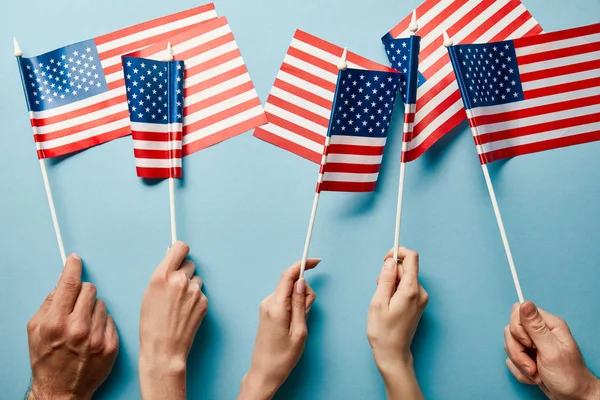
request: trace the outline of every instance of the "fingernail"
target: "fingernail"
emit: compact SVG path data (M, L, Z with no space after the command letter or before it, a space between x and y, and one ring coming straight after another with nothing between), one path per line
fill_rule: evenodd
M535 315L536 309L535 305L531 302L527 302L523 303L520 307L520 308L522 312L525 317L531 317Z
M81 257L76 253L71 253L70 257L71 255L71 257L76 259L77 260L81 260Z
M394 269L396 265L396 261L392 258L388 258L384 263L384 268L388 270L390 270Z
M302 278L298 280L296 287L296 293L299 294L304 294L305 292L305 280L306 279Z

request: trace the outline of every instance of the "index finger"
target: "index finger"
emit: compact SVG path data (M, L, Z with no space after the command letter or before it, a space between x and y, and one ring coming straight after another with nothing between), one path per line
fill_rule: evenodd
M165 274L178 270L182 263L186 258L189 253L190 248L185 242L177 241L169 248L165 257L159 265L155 271Z
M398 258L402 260L403 272L402 278L399 284L399 288L409 288L413 286L418 287L419 261L419 257L417 252L403 247L398 248Z
M73 309L81 288L82 263L80 257L76 254L71 254L66 261L62 274L57 285L56 291L54 295L50 306L49 311L59 314L67 315L71 313Z
M293 289L295 283L299 278L301 261L299 261L294 264L285 270L282 274L279 282L274 292L274 297L279 300L283 300L288 297L291 297ZM319 259L307 259L305 269L308 270L315 268L319 264L321 260Z

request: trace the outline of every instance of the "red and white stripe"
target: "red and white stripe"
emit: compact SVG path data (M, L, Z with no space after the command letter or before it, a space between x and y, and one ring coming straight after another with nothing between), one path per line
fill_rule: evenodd
M156 124L135 122L131 122L131 127L136 163L137 175L142 178L162 179L167 178L182 178L182 123L162 124Z
M408 146L411 141L413 136L416 105L414 104L405 104L404 122L403 131L403 138L401 158L401 162L407 162Z
M256 129L254 135L259 138L319 164L323 154L335 91L338 73L337 65L343 53L343 48L335 45L302 31L297 30L279 71L264 108L269 123ZM392 69L347 51L347 67L383 71L393 71Z
M600 140L600 24L519 39L514 41L519 71L525 100L504 105L474 108L467 112L482 163L487 163L504 158Z
M193 9L150 21L102 36L94 39L100 57L104 75L109 89L107 92L70 104L48 110L37 112L29 112L39 158L48 158L63 155L88 148L127 135L131 132L121 61L121 56L166 39L185 31L191 26L218 17L213 4L208 4Z
M267 122L261 103L250 77L226 18L223 17L189 27L185 33L169 38L174 55L174 60L185 60L184 98L183 144L182 151L185 156L255 128ZM131 56L159 59L166 49L167 40L135 53Z
M446 30L455 43L485 43L536 35L542 32L541 27L519 0L427 0L417 8L419 29L417 33L421 38L421 45L419 69L427 81L418 88L413 137L406 155L406 161L415 160L444 135L464 120L464 108L448 54L443 45L443 31ZM393 38L406 37L410 34L409 28L411 14L389 32Z

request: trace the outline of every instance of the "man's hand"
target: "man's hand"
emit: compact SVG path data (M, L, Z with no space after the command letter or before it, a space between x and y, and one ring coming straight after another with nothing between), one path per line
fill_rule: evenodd
M207 311L208 299L202 292L202 281L199 276L194 276L195 264L186 258L190 248L183 242L175 242L168 251L166 256L154 272L142 301L140 324L140 353L139 366L141 390L143 399L186 399L186 363L194 338Z
M569 328L564 320L556 316L538 308L531 302L513 305L510 322L505 328L505 349L508 355L506 362L509 369L519 382L532 385L538 385L549 398L559 400L575 400L600 399L600 382L587 367L581 352L571 333Z
M82 266L80 257L72 253L68 258L56 288L50 293L40 308L27 324L30 358L32 369L32 385L28 400L47 399L90 399L95 392L108 376L114 364L118 351L119 341L115 325L102 300L96 298L96 288L91 283L81 282Z
M385 257L385 261L378 279L378 285L371 302L367 319L367 335L370 342L375 360L384 380L388 399L423 399L413 368L413 358L410 347L421 316L428 302L428 294L418 281L419 258L417 252L400 247L398 253L400 263L392 258L392 249Z
M259 324L250 370L243 379L238 399L270 399L287 378L299 360L303 352L308 333L306 321L307 313L317 296L304 279L299 279L300 261L283 272L275 292L271 294L260 303ZM309 259L306 266L307 270L315 267L321 261L317 259Z

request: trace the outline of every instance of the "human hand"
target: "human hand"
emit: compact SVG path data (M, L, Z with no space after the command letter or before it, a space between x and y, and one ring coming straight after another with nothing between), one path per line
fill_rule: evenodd
M398 253L401 264L393 259L393 249L386 254L384 264L378 279L378 285L370 305L367 320L367 336L372 348L375 361L383 377L389 399L418 399L422 397L413 368L413 358L410 347L422 314L428 302L428 294L418 281L419 258L417 252L400 247Z
M107 314L106 306L101 299L97 299L95 286L87 282L81 282L82 266L81 259L75 254L71 254L66 262L56 288L49 294L40 308L27 324L30 358L32 369L32 385L28 400L47 399L89 399L109 375L118 353L119 341L115 325L111 316Z
M300 261L282 272L281 278L275 291L263 300L260 305L258 334L256 338L250 370L243 379L238 399L270 399L287 378L303 353L308 332L306 318L311 306L316 298L316 294L304 279L299 279ZM320 260L316 259L308 259L306 266L307 270L316 267Z
M142 396L145 399L185 398L186 392L185 380L187 358L195 336L207 311L208 299L201 291L202 281L199 276L194 276L195 264L186 258L189 252L189 246L182 242L175 242L168 250L166 256L153 273L142 300L140 323L140 352L139 365Z
M531 302L525 302L513 306L509 325L504 328L505 344L505 349L508 355L506 363L511 372L519 382L532 385L538 385L549 398L557 400L573 400L600 399L600 382L587 367L581 352L570 331L569 327L563 319L538 308Z

